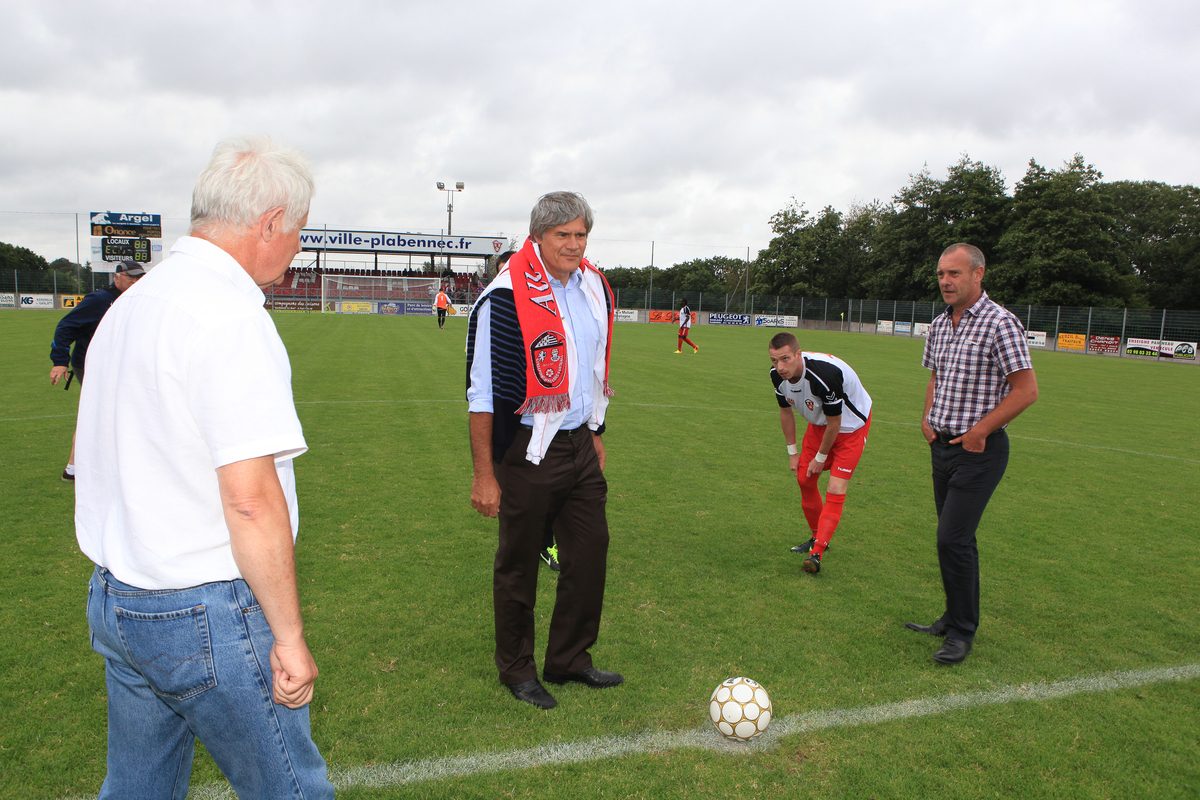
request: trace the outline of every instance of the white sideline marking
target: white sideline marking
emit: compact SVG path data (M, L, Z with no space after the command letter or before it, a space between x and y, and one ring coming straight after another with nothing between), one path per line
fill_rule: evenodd
M1084 448L1181 461L1188 463L1200 463L1200 460L1184 458L1176 456L1145 452L1056 440L1052 440L1009 434L1010 438ZM774 414L776 409L765 410L759 409L737 409L660 404L632 403L623 403L618 405L658 408L672 408L686 410L729 412L743 414L753 413ZM876 419L873 423L897 426L920 428L919 423L889 421Z
M947 695L880 705L785 716L774 720L765 735L747 744L730 742L719 735L711 725L678 732L648 732L622 737L602 737L577 742L548 744L530 748L426 760L330 769L330 779L339 791L356 787L379 788L426 781L559 764L565 764L684 749L700 749L730 753L767 750L777 744L780 737L819 730L864 725L876 725L898 720L936 715L981 706L1054 700L1079 694L1121 690L1158 683L1186 681L1200 677L1200 663L1173 667L1105 673L1051 683L1026 684L989 691ZM229 800L236 797L227 783L217 782L194 788L189 796L202 800Z
M1175 456L1101 446L1023 436L1009 433L1009 438L1043 443L1047 443L1129 454L1141 456L1154 457L1172 460L1177 460L1189 463L1200 463L1200 460L1191 459ZM920 427L919 423L897 422L879 420L883 424L908 427Z
M1030 441L1114 452L1200 464L1200 460L1168 455L1056 440L1044 439L1010 434L1010 438ZM462 398L440 400L426 399L329 400L294 401L295 405L326 404L393 404L397 403L436 404L467 402ZM632 407L667 408L686 410L725 412L743 414L754 413L773 414L775 410L725 408L643 403L622 403L621 405ZM32 417L0 419L0 422L18 422L37 419L47 419L73 416L75 415L49 415ZM920 427L917 423L876 420L878 424L908 427Z
M21 422L39 419L47 419L67 417L74 417L74 414L61 414L57 415L46 415L21 418L8 418L0 419L0 422Z

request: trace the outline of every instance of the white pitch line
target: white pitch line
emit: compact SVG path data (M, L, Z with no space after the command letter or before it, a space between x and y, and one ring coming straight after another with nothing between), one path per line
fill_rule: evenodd
M602 737L577 742L548 744L530 748L424 760L330 769L330 779L338 790L360 787L381 788L441 779L582 762L686 749L699 749L729 753L766 750L778 744L780 737L821 730L866 725L877 725L899 720L930 716L977 707L1023 702L1044 702L1082 694L1124 690L1158 683L1179 682L1200 678L1200 663L1172 667L1104 673L1050 683L1025 684L988 691L954 694L879 705L791 715L775 719L766 733L756 740L746 744L727 741L710 726L675 732L648 732L627 736ZM227 783L217 782L194 788L190 795L198 800L230 800L236 797Z
M1025 436L1009 433L1009 438L1036 442L1053 444L1114 452L1173 460L1177 460L1189 463L1200 463L1200 460L1191 459L1175 456L1101 446L1056 440L1052 440ZM897 422L880 420L880 424L909 427L920 427L919 423Z
M1010 432L1008 438L1029 441L1039 441L1044 444L1061 445L1068 447L1084 447L1088 450L1104 450L1125 453L1130 456L1146 456L1152 458L1167 458L1171 461L1181 461L1190 464L1200 464L1200 459L1177 456L1165 456L1161 453L1150 453L1137 450L1123 450L1118 447L1106 447L1102 445L1089 445L1081 444L1076 441L1063 441L1056 439L1038 439L1031 437L1026 437ZM620 403L620 405L635 405L642 408L674 408L690 411L729 411L734 414L774 414L775 410L728 408L710 408L703 405L668 405L656 403ZM874 420L879 425L892 425L904 428L920 428L920 422L894 422L887 420Z
M1165 458L1171 461L1180 461L1190 464L1200 464L1200 459L1177 456L1165 456L1161 453L1150 453L1137 450L1123 450L1118 447L1106 447L1102 445L1089 445L1081 444L1076 441L1063 441L1056 439L1038 439L1009 433L1009 438L1027 441L1039 441L1043 444L1058 445L1069 447L1084 447L1088 450L1101 450L1124 453L1130 456L1145 456L1149 458ZM466 403L462 397L451 399L350 399L350 401L295 401L295 405L354 405L372 403ZM775 414L774 410L731 408L714 408L707 405L671 405L659 403L619 403L633 408L675 408L687 411L726 411L731 414ZM15 417L0 422L24 422L30 420L53 420L74 414L54 414L45 416L35 416ZM875 420L882 425L893 425L908 428L921 427L915 422L891 422L887 420Z
M0 422L23 422L31 420L60 418L67 417L74 417L74 414L60 414L58 415L50 415L36 416L21 418L6 418L0 419Z

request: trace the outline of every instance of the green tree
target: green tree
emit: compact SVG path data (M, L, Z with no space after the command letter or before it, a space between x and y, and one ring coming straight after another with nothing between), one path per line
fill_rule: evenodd
M965 153L957 163L948 168L946 180L934 179L927 168L910 177L910 183L896 195L891 206L877 210L871 262L875 267L867 281L868 297L892 300L929 300L938 296L935 272L937 259L946 246L956 242L967 242L981 248L990 259L1010 222L1012 199L1008 196L1004 178L999 169L970 159Z
M42 271L48 269L48 265L45 259L27 248L0 242L0 268L8 272L13 270L24 271Z
M649 270L642 268L613 267L603 269L602 271L611 288L617 290L637 289L643 290L649 287Z
M825 207L820 217L812 217L807 210L793 198L790 204L770 218L772 231L776 234L766 249L760 252L752 268L751 293L758 294L794 296L811 296L824 294L828 288L830 272L836 270L837 242L841 232L841 215L831 207Z
M1122 264L1114 230L1116 225L1112 200L1101 188L1102 174L1078 154L1058 170L1047 170L1031 159L1026 175L1017 186L1013 201L1012 224L1000 240L995 266L990 268L985 287L999 302L1075 306L1137 306L1145 304L1144 287L1129 264Z
M725 293L731 278L735 279L746 269L744 260L724 256L715 256L678 263L655 276L655 287L674 291L695 293L704 292Z
M1182 309L1200 309L1200 189L1194 186L1174 186L1152 181L1137 182L1121 181L1101 185L1101 189L1116 210L1114 228L1121 271L1135 273L1145 288L1149 304L1155 308Z

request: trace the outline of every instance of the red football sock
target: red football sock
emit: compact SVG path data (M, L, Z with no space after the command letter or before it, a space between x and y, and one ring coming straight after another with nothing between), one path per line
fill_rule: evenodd
M819 555L823 553L838 525L844 507L845 495L827 493L824 506L817 529L816 542L812 552Z
M678 340L677 349L677 351L681 351L683 342L684 341L684 337L680 336Z
M815 538L819 527L819 523L822 517L824 504L817 486L817 476L801 479L799 484L802 496L802 509ZM802 462L798 467L802 472L805 466Z

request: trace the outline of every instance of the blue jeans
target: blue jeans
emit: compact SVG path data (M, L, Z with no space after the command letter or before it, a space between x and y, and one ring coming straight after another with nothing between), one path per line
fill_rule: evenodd
M240 798L334 798L333 788L326 776L326 765L311 737L308 706L294 710L274 703L270 654L274 639L261 609L245 581L216 582L179 590L145 590L123 583L102 567L96 567L88 588L87 614L93 649L105 658L108 701L108 741L107 774L99 796L104 798L181 800L187 795L196 737L203 743Z

